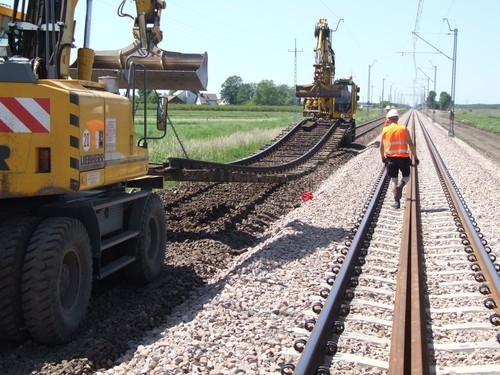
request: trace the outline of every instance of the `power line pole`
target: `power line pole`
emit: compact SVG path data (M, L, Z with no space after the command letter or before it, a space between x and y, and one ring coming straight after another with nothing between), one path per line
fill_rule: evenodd
M428 61L432 64L431 65L434 69L434 91L437 95L436 87L437 75L437 66L434 65L431 60Z
M375 59L372 64L368 66L368 82L367 105L367 112L369 115L370 105L370 94L371 96L370 89L371 69L375 63L376 61Z
M297 50L297 41L295 37L294 51L289 49L288 52L293 52L294 54L294 89L296 89L297 83L297 53L299 52L303 52L303 50ZM296 102L295 97L294 95L293 100L294 98L294 102Z
M289 48L288 52L293 52L294 54L294 84L296 87L297 83L297 53L302 52L304 51L302 49L297 51L297 41L295 37L295 46L293 50L290 50Z
M447 20L446 21L451 32L452 30L454 34L454 46L453 50L452 69L452 73L451 104L450 119L448 135L454 136L454 120L455 112L454 108L455 104L455 93L456 73L457 39L458 29L456 28L453 30L451 28L448 19L444 17L443 21Z

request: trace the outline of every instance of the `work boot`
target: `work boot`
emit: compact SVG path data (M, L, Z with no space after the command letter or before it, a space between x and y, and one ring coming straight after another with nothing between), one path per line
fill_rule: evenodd
M400 208L400 201L399 199L395 199L395 200L391 205L393 208L398 209Z
M399 202L402 196L402 192L403 190L404 184L400 184L396 187L395 200Z

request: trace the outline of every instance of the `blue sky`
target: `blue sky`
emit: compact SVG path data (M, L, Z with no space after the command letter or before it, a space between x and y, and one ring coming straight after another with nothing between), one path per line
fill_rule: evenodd
M332 42L336 57L336 79L352 76L361 88L361 100L366 102L369 65L373 65L370 70L371 102L378 102L384 88L384 99L399 97L409 104L415 103L415 96L434 88L434 64L437 68L436 92L451 92L453 33L449 29L458 29L456 88L456 104L500 103L500 76L497 72L500 56L497 38L500 34L500 0L350 0L346 1L312 0L225 1L221 0L201 1L167 0L167 9L162 13L161 27L165 36L160 46L165 50L188 53L208 52L208 93L219 93L223 82L230 76L239 75L245 83L257 83L264 79L273 80L275 84L294 85L295 39L297 44L297 84L312 83L315 44L314 27L320 18L326 18L331 29L339 28L332 35ZM94 0L90 46L96 50L121 48L132 42L132 21L128 18L119 18L115 12L120 0ZM82 29L84 22L81 11L85 6L85 1L80 0L77 21ZM133 15L135 6L132 0L127 0L126 10ZM79 47L83 44L81 32L77 32L75 45ZM426 42L414 36L412 31L417 31ZM417 18L419 3L421 12Z

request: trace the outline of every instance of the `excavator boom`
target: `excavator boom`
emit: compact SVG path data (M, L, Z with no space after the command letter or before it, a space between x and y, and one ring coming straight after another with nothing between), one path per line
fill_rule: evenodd
M165 51L157 46L163 40L163 34L160 28L161 12L167 7L163 0L135 0L136 6L136 17L119 12L120 16L134 18L133 34L135 42L121 49L95 51L91 79L96 82L99 76L116 77L119 82L119 88L129 88L129 77L134 77L137 87L143 87L145 82L148 89L190 90L197 91L205 90L208 83L208 57L206 52L201 54ZM78 61L71 66L71 77L78 77ZM130 68L133 61L139 68L134 75L130 75ZM124 0L118 9L123 10Z
M136 16L122 13L125 0L119 5L119 15L132 18L135 22L131 32L135 40L129 45L119 49L111 50L93 51L88 48L91 24L92 0L87 0L86 25L84 47L88 53L80 55L70 66L70 55L73 45L74 25L74 13L78 0L52 1L29 0L25 3L15 0L13 9L2 6L0 10L0 38L7 36L8 41L7 46L0 46L0 57L9 58L18 56L32 61L36 78L41 79L79 79L97 81L100 76L115 77L119 79L119 88L126 88L130 87L130 66L133 61L138 68L134 78L137 87L143 87L145 82L148 89L197 90L205 90L208 83L208 53L184 53L165 51L158 46L163 37L160 27L161 13L166 7L165 2L160 0L136 0ZM90 73L82 75L78 70L79 66L88 65Z
M312 84L296 85L296 97L300 98L304 98L304 108L303 115L312 117L318 119L347 119L354 120L355 111L356 111L359 89L351 78L334 80L335 70L335 55L331 45L331 32L326 19L320 19L315 28L315 36L317 40L315 49L314 80Z

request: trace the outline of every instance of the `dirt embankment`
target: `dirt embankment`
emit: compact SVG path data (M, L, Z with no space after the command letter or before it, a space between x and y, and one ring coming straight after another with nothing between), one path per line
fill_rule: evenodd
M470 125L465 124L455 120L454 123L454 136L464 141L483 154L490 158L497 163L500 164L500 136L490 132L482 130ZM429 117L447 129L449 129L449 115L447 111L438 111L436 110L434 115L431 110L427 113L424 111Z

